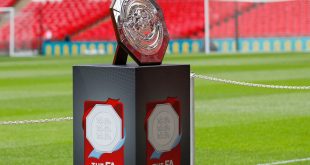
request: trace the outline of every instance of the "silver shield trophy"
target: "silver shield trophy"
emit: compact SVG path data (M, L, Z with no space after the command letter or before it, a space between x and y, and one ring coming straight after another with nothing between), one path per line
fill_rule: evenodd
M111 14L116 35L118 43L116 54L114 60L114 64L119 65L126 64L128 54L140 65L161 64L167 48L169 40L169 36L162 12L158 5L152 0L113 0L111 7Z

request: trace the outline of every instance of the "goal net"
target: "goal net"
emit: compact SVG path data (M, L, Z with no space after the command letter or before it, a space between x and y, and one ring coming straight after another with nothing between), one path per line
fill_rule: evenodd
M310 0L205 0L205 37L205 45L207 49L211 49L211 51L224 53L231 52L303 52L310 51ZM207 44L209 40L211 44Z
M37 55L38 53L38 49L40 48L41 36L41 27L39 23L42 19L38 13L40 13L40 10L36 10L35 12L31 11L23 10L15 13L15 36L16 38L14 43L15 47L15 56L30 56Z
M14 31L14 10L13 8L5 7L0 7L0 26L2 27L0 30L0 56L13 56L14 54Z
M26 10L22 10L16 13L15 8L7 7L5 8L0 8L0 56L32 56L38 54L38 50L40 43L40 36L34 34L40 30L38 23L35 23L39 20L37 12L30 12Z

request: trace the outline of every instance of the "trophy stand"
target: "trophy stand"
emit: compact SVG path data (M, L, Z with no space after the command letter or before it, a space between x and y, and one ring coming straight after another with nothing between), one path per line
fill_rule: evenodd
M152 0L113 0L111 7L111 14L118 43L113 65L82 65L73 67L73 110L74 121L73 125L74 135L74 165L178 165L189 165L191 153L190 143L191 139L190 116L190 65L161 65L169 40L167 29L159 6ZM126 64L128 55L138 64Z
M114 65L126 65L128 56L128 54L126 50L119 45L121 44L118 44L116 50L116 51L113 62Z

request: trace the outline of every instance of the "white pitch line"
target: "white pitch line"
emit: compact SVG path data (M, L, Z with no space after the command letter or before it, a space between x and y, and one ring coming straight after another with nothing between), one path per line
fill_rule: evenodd
M261 164L256 164L259 165L276 165L287 164L299 162L310 161L310 157L308 158L296 159L292 160L288 160L275 162L271 163Z

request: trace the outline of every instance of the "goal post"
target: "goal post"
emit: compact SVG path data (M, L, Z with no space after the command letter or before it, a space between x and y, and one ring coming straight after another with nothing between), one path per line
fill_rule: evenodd
M210 47L210 27L209 12L209 0L204 0L204 21L205 25L204 23L205 28L204 26L205 33L205 37L204 41L205 45L204 48L205 46L205 53L208 54L211 52Z
M3 43L2 44L0 48L0 55L5 55L14 56L15 54L15 23L14 19L15 15L15 9L12 7L0 7L0 15L2 19L0 21L0 25L5 26L6 26L5 28L1 29L0 33L2 33L2 35L0 34L2 38L1 39ZM8 33L9 34L7 38L4 33Z

